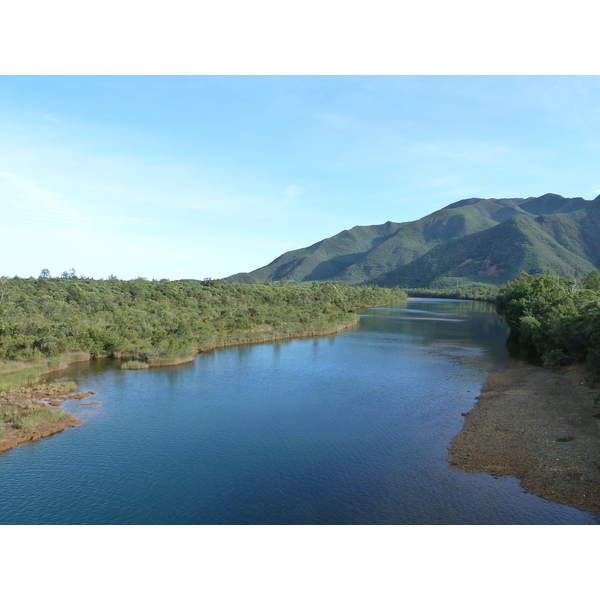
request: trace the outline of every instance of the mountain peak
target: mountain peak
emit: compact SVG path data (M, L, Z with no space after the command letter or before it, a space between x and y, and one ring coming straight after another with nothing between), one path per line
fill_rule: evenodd
M335 281L358 284L404 285L411 287L446 285L449 277L455 285L457 276L471 282L500 284L517 276L521 271L542 272L547 267L566 277L576 269L585 273L600 265L600 242L596 244L598 224L596 210L587 212L589 218L582 219L582 209L590 207L592 203L582 198L566 198L558 194L547 193L538 197L518 198L469 198L458 201L412 222L352 227L308 247L285 253L267 265L249 273L241 273L225 279L231 281L256 282L277 281L284 278L294 281ZM600 206L600 194L594 201L594 209Z
M460 200L458 201L450 204L444 207L446 209L454 208L458 208L476 203L482 200L481 198L469 198L467 199Z
M553 193L546 193L536 198L534 197L533 197L529 199L546 200L564 200L565 198L561 195Z

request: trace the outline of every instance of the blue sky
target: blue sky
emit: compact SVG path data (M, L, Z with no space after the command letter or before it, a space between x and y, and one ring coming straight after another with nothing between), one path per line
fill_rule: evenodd
M217 278L263 266L287 250L302 248L353 226L417 219L465 197L535 197L548 192L594 199L600 192L600 77L560 76L95 76L1 76L0 81L0 183L2 275L36 276L47 267L55 277L74 267L77 274L100 278L114 274L121 278Z

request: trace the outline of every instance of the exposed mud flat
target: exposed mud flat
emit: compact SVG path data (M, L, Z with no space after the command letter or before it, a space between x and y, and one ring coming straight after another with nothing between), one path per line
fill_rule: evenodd
M592 389L583 383L585 374L581 367L575 366L554 370L529 365L491 373L485 382L475 407L466 414L463 430L450 443L448 461L452 467L467 472L485 472L495 476L513 476L519 479L525 491L559 503L572 506L587 512L600 513L600 407L595 401L600 389Z

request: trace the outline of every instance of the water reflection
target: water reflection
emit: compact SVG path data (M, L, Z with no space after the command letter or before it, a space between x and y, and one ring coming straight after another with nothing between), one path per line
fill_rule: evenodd
M121 371L118 361L96 361L72 365L64 375L79 381L82 388L96 390L103 406L81 426L28 447L0 455L0 523L80 523L219 524L266 523L295 524L596 523L594 516L522 493L515 479L466 474L448 469L447 446L463 425L462 413L472 409L481 384L489 371L509 365L505 330L489 303L422 299L391 307L365 310L358 326L337 335L219 349L199 355L193 363L160 369ZM434 321L417 317L432 314Z

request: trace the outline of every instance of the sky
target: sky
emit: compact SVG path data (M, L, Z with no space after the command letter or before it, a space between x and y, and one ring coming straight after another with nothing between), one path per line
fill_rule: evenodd
M353 226L415 220L462 198L531 197L549 192L591 200L600 194L600 76L443 76L439 75L357 76L18 76L4 75L0 77L0 246L2 253L1 276L37 277L46 267L54 277L73 268L78 276L161 279L218 278L264 266L286 251L305 247Z

